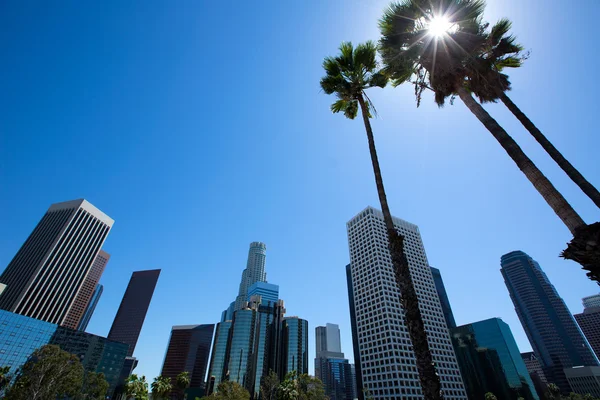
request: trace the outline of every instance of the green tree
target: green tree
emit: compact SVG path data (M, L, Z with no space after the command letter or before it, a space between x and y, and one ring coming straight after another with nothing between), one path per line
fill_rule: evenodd
M503 71L505 67L514 68L520 67L526 56L521 56L524 47L516 43L514 36L508 34L512 23L507 19L502 19L493 26L478 52L468 59L467 69L469 89L483 102L495 102L499 99L506 106L550 156L571 179L596 205L600 208L600 192L564 157L527 116L506 94L511 85L507 75Z
M406 0L392 4L380 20L381 39L380 50L385 66L385 70L395 86L408 81L414 83L417 96L417 106L425 89L431 89L434 93L436 102L441 106L448 97L458 96L495 138L575 237L561 256L578 261L588 272L590 279L600 280L600 222L588 226L562 195L527 156L514 140L485 110L473 97L469 85L473 70L471 64L473 57L482 49L489 48L490 37L497 35L499 31L486 32L487 24L481 23L485 4L482 0ZM448 19L450 29L439 36L433 35L428 29L432 22L444 17Z
M103 373L87 372L83 382L83 386L79 395L75 396L75 400L102 400L106 399L106 396L109 386L108 382L107 382Z
M11 380L12 380L13 376L10 372L11 367L7 366L3 367L0 367L0 398L3 398L5 396L6 392L9 388Z
M415 290L404 249L404 237L396 230L388 204L379 163L370 119L375 113L375 108L366 93L367 89L375 87L385 87L389 80L379 68L376 59L376 45L371 42L357 45L355 49L350 42L341 43L339 56L325 58L323 65L326 74L320 81L321 88L328 95L335 94L338 100L331 105L331 110L335 113L343 112L348 119L355 119L360 108L366 131L377 190L386 228L389 244L389 248L396 280L400 290L400 299L413 348L422 388L426 400L437 400L443 398L440 382L431 354Z
M151 386L153 400L161 400L166 399L172 390L173 386L169 377L161 376L156 376Z
M485 400L497 400L497 398L493 393L489 392L488 391L485 395Z
M204 399L212 400L250 400L250 394L246 389L236 382L231 381L227 381L223 381L217 386L217 390L209 396Z
M560 395L560 390L556 384L552 383L549 383L547 387L546 397L550 400L559 400L561 396Z
M144 375L140 377L136 374L132 374L127 378L124 386L124 390L125 396L127 400L131 399L142 400L148 400L148 384Z
M299 400L325 400L327 399L323 385L323 383L317 378L311 376L307 374L301 374L298 378Z
M277 400L278 391L280 382L278 377L276 373L272 370L270 370L268 375L261 377L261 383L260 396L262 400Z
M181 394L181 399L185 399L186 397L185 391L189 388L191 382L189 374L189 372L185 371L177 375L177 376L175 380L175 386Z
M82 389L84 370L78 357L60 349L57 345L46 345L34 352L20 370L15 383L8 392L6 398L10 400L43 400L76 396Z

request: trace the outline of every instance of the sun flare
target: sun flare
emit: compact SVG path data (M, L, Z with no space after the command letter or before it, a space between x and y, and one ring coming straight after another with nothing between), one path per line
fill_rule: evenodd
M436 38L440 38L453 28L453 24L447 18L443 16L436 16L429 21L428 28L429 33Z

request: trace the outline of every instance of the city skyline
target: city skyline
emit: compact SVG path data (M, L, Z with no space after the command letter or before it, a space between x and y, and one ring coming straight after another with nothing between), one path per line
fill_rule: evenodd
M334 0L306 7L303 3L239 4L236 14L223 5L198 2L172 7L149 2L143 10L134 5L66 3L61 7L31 7L21 2L8 2L3 7L0 42L7 56L0 79L4 89L0 153L2 185L0 216L0 270L7 266L50 204L83 196L117 221L103 248L113 256L100 282L105 288L87 331L106 337L132 271L161 267L163 272L135 352L140 361L137 372L150 378L158 375L164 354L154 350L166 348L171 325L218 322L221 310L234 299L246 259L248 243L258 240L269 245L269 280L278 284L287 308L304 317L313 328L332 320L325 308L336 311L346 357L353 359L344 269L349 260L344 223L367 205L378 206L362 124L331 116L328 98L318 93L322 58L332 53L343 39L358 42L378 38L377 20L389 1L352 4ZM522 352L530 349L497 268L500 255L519 248L536 257L573 313L581 312L581 297L598 291L576 264L557 258L570 235L484 129L460 102L438 109L427 93L417 110L411 86L374 91L371 97L381 118L372 119L390 207L394 214L419 225L431 264L441 270L457 325L499 316L509 325ZM600 5L594 1L578 21L566 21L565 30L547 29L563 17L564 5L555 0L510 1L489 3L485 18L491 22L508 15L513 21L513 32L532 54L523 67L511 72L511 97L596 187L600 182L595 149L600 148L600 136L593 134L596 80L582 87L555 80L564 74L564 65L554 62L558 45L578 53L594 47L592 30ZM502 124L587 221L598 220L598 210L559 170L502 104L485 104L485 108ZM246 66L241 72L226 45L242 37L254 45L241 47L234 57ZM241 91L257 96L242 107L224 107ZM226 61L218 67L206 58L209 54ZM231 22L231 30L223 31L215 21ZM311 30L299 39L298 28L311 26ZM203 305L219 304L217 311Z

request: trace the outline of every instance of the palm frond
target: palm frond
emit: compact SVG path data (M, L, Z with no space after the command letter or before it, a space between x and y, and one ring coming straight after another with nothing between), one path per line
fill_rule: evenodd
M490 41L492 46L496 46L505 35L511 30L512 23L509 19L503 18L498 21L491 29L489 36Z
M364 68L364 72L370 72L374 70L377 66L376 59L376 45L371 41L367 41L367 42L357 45L354 51L353 56L353 63L356 68Z
M357 100L354 100L347 102L347 104L344 111L344 115L348 118L351 119L355 119L357 115L358 111L358 102Z

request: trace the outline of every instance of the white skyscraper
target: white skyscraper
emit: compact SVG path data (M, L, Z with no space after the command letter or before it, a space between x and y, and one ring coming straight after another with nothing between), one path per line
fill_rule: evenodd
M248 288L253 284L259 281L266 282L265 262L266 258L266 244L259 242L252 242L250 245L246 269L242 272L242 277L239 288L239 292L235 302L234 311L242 309L247 301Z
M372 207L368 207L347 223L351 266L351 273L356 319L362 386L375 399L422 399L419 377L408 331L405 325L400 302L400 292L396 282L388 247L387 235L382 213ZM395 217L394 225L405 238L405 250L429 341L433 359L436 364L445 398L449 400L467 399L447 326L420 235L418 227Z

